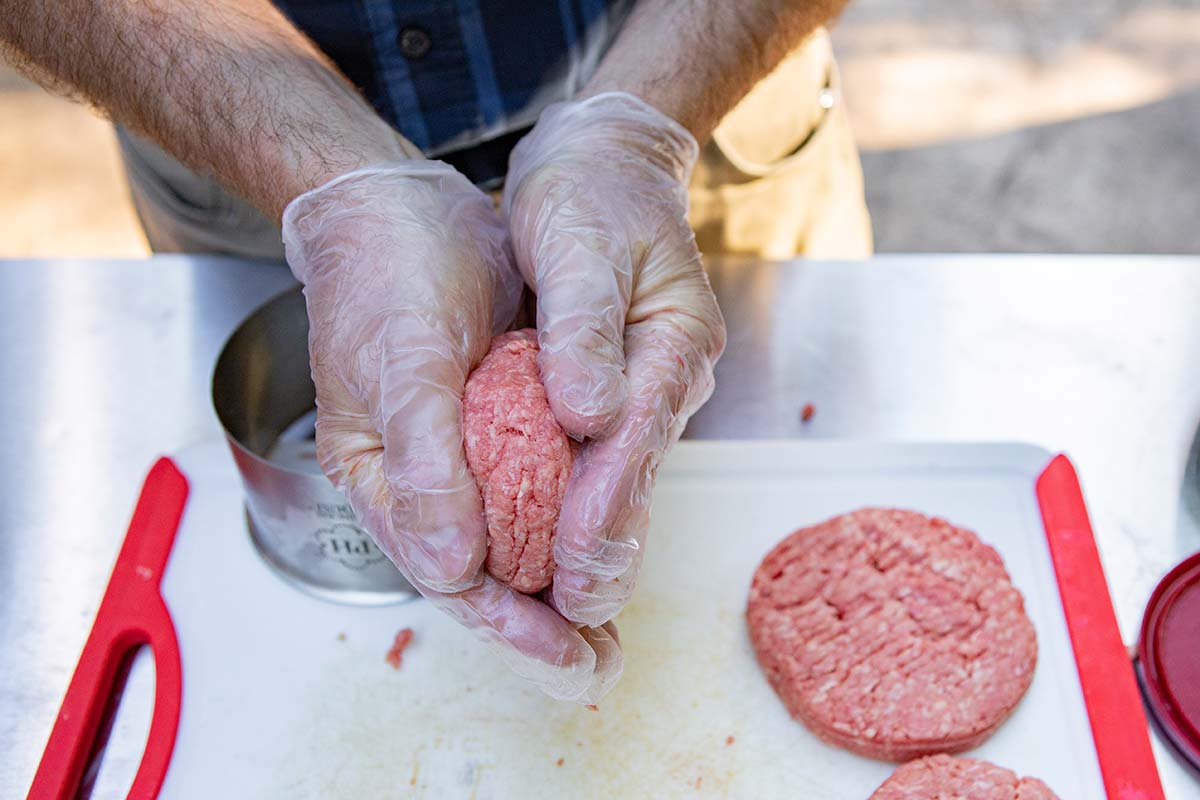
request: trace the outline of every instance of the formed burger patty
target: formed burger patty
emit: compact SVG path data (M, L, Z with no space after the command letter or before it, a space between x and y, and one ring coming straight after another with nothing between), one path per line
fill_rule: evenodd
M955 752L978 746L1008 717L1032 681L1037 652L1036 635L998 554L969 531L942 520L903 510L866 508L794 532L768 553L753 577L747 608L748 629L761 667L790 712L824 740L869 757L900 762L937 752Z
M1012 771L981 760L935 755L908 763L898 768L871 796L868 800L1058 800L1057 796L1041 781L1035 778L1021 778Z
M573 458L573 445L552 414L536 361L538 349L535 331L526 329L503 334L492 340L491 349L466 382L463 403L463 427L467 461L482 495L488 533L487 569L494 577L525 593L537 592L550 584L555 567L552 556L553 538Z

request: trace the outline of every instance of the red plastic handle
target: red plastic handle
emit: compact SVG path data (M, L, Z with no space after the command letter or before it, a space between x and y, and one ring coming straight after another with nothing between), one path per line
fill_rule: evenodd
M128 796L132 798L155 798L164 780L174 744L180 715L182 680L180 654L172 621L160 593L161 580L175 538L188 493L187 479L168 458L160 458L149 471L100 607L59 712L28 797L37 800L67 800L75 796L123 658L138 646L150 644L155 658L155 704L146 749Z
M1165 800L1149 740L1148 726L1129 656L1123 645L1077 475L1069 459L1058 454L1037 479L1036 488L1047 537L1104 783L1108 800Z

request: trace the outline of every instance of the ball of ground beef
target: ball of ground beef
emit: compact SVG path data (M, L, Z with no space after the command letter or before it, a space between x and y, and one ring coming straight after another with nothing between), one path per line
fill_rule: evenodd
M467 379L463 401L463 426L467 461L482 495L488 535L487 570L497 579L524 593L536 593L550 584L554 573L553 546L554 535L576 448L552 414L538 368L536 331L528 329L504 333L493 340L489 353Z

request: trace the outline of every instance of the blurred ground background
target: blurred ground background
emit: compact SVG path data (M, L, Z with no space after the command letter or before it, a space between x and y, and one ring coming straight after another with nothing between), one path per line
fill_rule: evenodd
M880 251L991 251L1200 253L1200 3L1195 0L857 0L853 1L833 34L842 66L850 112L862 151L868 201L873 214L877 246Z
M854 0L834 31L852 120L861 146L868 194L879 251L990 251L1198 253L1200 245L1200 0ZM43 92L0 66L0 256L128 256L147 252L127 195L110 127L87 109Z

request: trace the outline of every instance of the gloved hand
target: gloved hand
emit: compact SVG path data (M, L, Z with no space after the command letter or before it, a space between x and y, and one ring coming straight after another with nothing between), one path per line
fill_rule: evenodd
M592 627L610 620L630 598L641 562L656 468L689 419L713 391L713 368L725 345L725 327L687 221L687 183L699 150L693 137L675 122L631 94L609 93L546 108L532 131L513 149L503 203L518 267L538 297L539 364L554 415L571 436L588 439L577 456L557 527L552 604L568 619Z
M512 263L506 233L488 197L446 164L414 159L354 171L291 201L282 218L287 262L304 286L310 325L310 359L317 397L316 449L323 470L339 488L379 547L426 598L494 644L513 669L555 697L593 703L620 674L621 656L613 627L577 629L543 602L513 591L482 571L486 542L480 495L464 458L460 400L469 371L486 354L492 334L504 330L515 314L523 284Z

